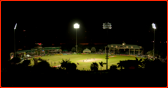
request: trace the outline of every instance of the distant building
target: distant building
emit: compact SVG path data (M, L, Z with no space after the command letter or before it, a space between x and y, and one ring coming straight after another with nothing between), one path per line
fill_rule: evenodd
M61 47L43 47L42 49L47 53L49 54L50 53L61 53L62 51Z
M90 52L92 51L87 48L83 50L83 53L92 53Z
M123 54L124 53L125 54L129 54L129 55L133 54L134 55L138 54L138 55L142 54L142 46L134 45L123 43L121 44L109 44L108 47L109 47L109 51L110 53L119 54ZM121 53L121 52L122 52L123 53Z

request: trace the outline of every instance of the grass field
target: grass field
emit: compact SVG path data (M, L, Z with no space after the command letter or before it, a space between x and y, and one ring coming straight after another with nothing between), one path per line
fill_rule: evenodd
M79 63L79 65L77 65L77 69L79 70L83 70L84 67L84 70L90 70L90 67L91 63L96 62L98 63L102 61L105 62L106 62L106 55L104 54L105 55L95 54L87 54L81 55L83 54L80 54L76 55L62 55L46 56L41 57L41 59L47 60L50 64L51 67L60 65L59 61L60 63L62 60L62 59L66 60L64 59L69 59L70 57L70 61L76 64ZM113 55L108 55L111 56L116 56L114 57L109 57L108 62L108 67L109 69L111 65L117 65L117 63L123 60L135 60L135 57L133 56L129 56ZM101 70L102 68L102 70L106 69L106 65L105 65L101 68L100 64L99 66L99 70ZM34 65L34 61L32 59L31 61L31 65ZM87 58L91 59L92 60L87 60ZM56 62L56 64L53 63ZM94 59L95 57L95 61ZM140 59L139 57L138 59ZM49 58L49 62L48 60ZM83 61L84 59L84 63Z

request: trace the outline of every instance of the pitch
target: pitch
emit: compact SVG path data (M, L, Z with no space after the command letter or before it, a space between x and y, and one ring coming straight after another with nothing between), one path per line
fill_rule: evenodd
M99 65L99 61L100 63L101 61L105 63L106 63L106 55L104 54L105 55L97 54L79 54L75 55L59 55L47 56L43 56L39 58L46 60L47 60L47 61L50 65L52 67L58 67L62 64L59 63L63 60L61 59L66 60L66 59L69 60L77 65L77 69L80 70L90 70L90 66L93 62L97 62ZM128 60L135 60L135 56L130 56L114 55L109 55L108 63L108 67L109 69L111 65L117 65L117 63L121 62L119 61ZM100 69L104 70L106 69L106 65L105 65L101 68L100 64L99 66L99 70L102 70ZM34 65L34 61L32 59L31 61L31 65ZM140 59L142 58L137 58Z

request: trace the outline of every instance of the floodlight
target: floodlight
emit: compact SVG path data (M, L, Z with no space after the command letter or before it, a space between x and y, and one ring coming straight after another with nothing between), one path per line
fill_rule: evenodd
M111 23L107 22L109 23L103 23L103 29L112 29L112 27Z
M17 24L16 22L14 29L16 29L17 25Z
M74 26L75 29L78 29L80 27L78 23L75 23Z
M152 24L152 28L155 29L156 29L156 26L153 22Z

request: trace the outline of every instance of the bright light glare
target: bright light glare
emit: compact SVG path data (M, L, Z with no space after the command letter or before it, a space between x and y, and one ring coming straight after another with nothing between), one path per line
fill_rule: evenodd
M156 29L156 26L153 22L152 24L152 28L155 29Z
M112 29L112 27L111 23L107 22L109 23L103 23L103 29Z
M75 29L78 29L79 28L79 24L77 23L75 23L74 26Z
M16 22L14 29L16 29L17 25L17 24Z
M27 54L27 57L31 57L31 56Z

